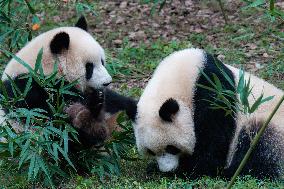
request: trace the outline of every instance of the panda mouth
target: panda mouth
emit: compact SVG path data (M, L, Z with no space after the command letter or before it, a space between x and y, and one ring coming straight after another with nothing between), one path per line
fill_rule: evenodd
M156 158L158 165L160 171L165 172L170 172L174 171L178 168L179 162L179 157L178 155L174 155L169 153L165 153L160 156L157 156Z

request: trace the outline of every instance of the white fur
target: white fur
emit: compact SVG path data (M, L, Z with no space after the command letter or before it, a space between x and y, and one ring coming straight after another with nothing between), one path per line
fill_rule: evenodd
M163 172L168 172L173 171L178 167L179 161L179 157L176 155L174 155L167 153L163 154L161 156L157 156L156 159L158 163L159 169Z

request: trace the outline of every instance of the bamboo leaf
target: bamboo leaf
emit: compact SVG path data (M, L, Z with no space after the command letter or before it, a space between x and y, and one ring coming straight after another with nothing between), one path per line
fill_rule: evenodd
M44 172L48 179L49 183L53 186L52 180L50 174L49 170L48 169L48 168L43 160L39 157L37 159L39 166L43 172Z
M28 173L28 180L31 180L32 176L35 177L33 176L36 160L35 156L33 153L32 156L30 160L29 168Z
M267 97L261 100L261 104L271 100L275 97L274 96L270 96L268 97Z
M264 4L265 2L265 0L255 0L255 1L242 8L244 10L250 8L254 8Z
M32 77L29 77L28 81L27 81L23 95L25 97L26 97L28 92L30 91L32 82Z
M260 105L264 94L262 93L253 104L249 109L249 113L253 113Z
M68 141L69 137L68 139L68 134L66 129L63 130L63 135L64 147L64 151L67 155L68 153Z
M42 66L42 59L43 53L43 49L42 47L37 55L35 66L34 71L36 73L38 73L39 70L40 75L43 76L44 76L44 72Z
M66 152L60 147L58 147L58 149L68 163L75 171L76 169L75 167L69 158L67 154L68 153L64 153Z

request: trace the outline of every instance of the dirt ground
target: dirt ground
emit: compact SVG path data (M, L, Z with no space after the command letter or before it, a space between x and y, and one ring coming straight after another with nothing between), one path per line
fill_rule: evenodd
M283 88L284 84L277 82L284 79L284 68L283 63L284 55L284 20L272 22L263 9L242 9L247 5L241 0L222 0L227 20L226 24L219 4L217 0L168 0L159 12L159 6L155 7L153 3L142 3L153 0L129 0L125 1L121 0L97 0L94 9L95 14L91 13L86 15L89 23L89 29L103 47L107 49L115 57L114 49L124 48L125 40L130 47L140 47L141 44L150 46L160 40L164 45L173 41L187 42L190 43L195 47L202 48L216 55L225 63L231 64L237 67L243 67L247 70L269 81ZM51 16L52 23L60 23L65 20L78 18L78 14L74 9L60 3L62 13ZM277 1L276 6L279 10L284 10L284 1ZM133 63L140 63L135 57Z
M115 33L113 37L113 41L108 41L107 43L108 47L119 46L121 43L123 38L127 36L133 42L140 42L149 43L149 41L162 37L162 39L167 41L172 40L183 40L188 38L193 33L210 33L210 30L216 27L224 28L225 22L217 2L208 3L208 1L195 1L191 0L181 1L175 0L165 5L159 13L158 8L154 9L153 4L148 4L135 1L112 1L108 0L99 4L98 11L100 16L98 21L95 17L93 28L95 33L101 36L107 35L110 33ZM242 5L241 3L234 1L229 1L226 5L226 13L228 14L229 22L232 24L236 22L240 22L239 12L237 11ZM208 34L208 42L216 43L216 34L211 33L210 38Z
M172 41L184 41L192 43L194 47L202 48L217 55L219 59L226 63L232 64L237 67L245 66L245 69L257 74L264 68L273 63L273 80L284 80L284 70L280 73L275 72L275 62L278 64L280 59L283 63L284 21L271 22L264 10L251 8L244 10L245 5L244 1L238 0L223 0L225 12L228 21L226 23L219 4L217 0L168 0L159 12L159 6L155 7L153 3L142 3L153 0L130 0L126 1L118 0L97 0L95 7L95 14L91 13L87 16L89 23L89 29L105 49L122 48L125 41L132 47L139 47L139 45L150 45L157 41L161 41L165 43ZM56 23L78 16L74 10L66 9L62 6L63 11L62 15L55 15L51 20ZM276 6L279 10L284 10L284 1L277 1ZM263 78L269 80L271 76L264 75ZM282 71L284 66L279 66ZM277 35L282 32L281 36Z
M174 0L170 3L166 3L164 7L158 12L158 7L153 9L153 4L144 4L136 0L128 1L109 0L100 2L97 8L99 16L95 17L91 20L92 25L90 26L101 42L106 48L116 47L120 47L125 37L128 37L132 45L135 46L140 43L149 44L153 41L160 39L164 41L177 40L185 40L197 34L204 34L206 37L200 45L195 43L198 47L205 48L201 45L205 42L212 45L216 48L231 48L229 41L224 41L230 33L243 34L244 32L242 27L238 28L238 26L248 26L252 30L253 40L241 42L240 47L243 48L249 63L252 63L257 68L259 62L269 62L271 57L256 41L266 29L268 24L261 19L263 13L255 11L251 14L246 14L241 11L245 4L240 1L235 1L231 0L227 1L224 6L228 20L227 26L219 5L218 1ZM275 38L269 41L271 47L280 50L279 48L283 42L283 38L281 41L276 35ZM284 2L278 2L277 6L284 10ZM282 28L281 32L284 32L283 22L278 28ZM224 55L217 52L222 60ZM227 28L228 25L234 29Z

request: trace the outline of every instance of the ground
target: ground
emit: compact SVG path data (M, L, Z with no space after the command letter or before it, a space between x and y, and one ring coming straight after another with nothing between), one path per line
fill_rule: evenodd
M283 22L271 22L261 9L241 9L246 5L239 1L226 0L225 9L229 21L226 25L218 1L175 0L167 4L160 10L152 4L144 3L148 0L134 1L124 1L108 0L106 1L96 1L94 5L96 14L90 13L86 15L90 24L89 30L107 51L108 69L115 81L112 87L126 94L138 97L160 60L174 51L188 47L199 47L217 55L225 63L243 68L274 84L284 90L284 47ZM214 179L205 177L195 181L161 177L161 175L147 176L145 172L146 164L144 160L136 162L122 162L122 174L102 184L96 176L86 177L74 175L72 179L61 182L61 188L182 188L224 188L228 182L221 179ZM59 3L57 8L43 15L41 32L54 27L67 25L75 21L77 17L73 7ZM284 188L284 184L280 182L262 181L249 177L238 179L234 188ZM6 187L22 188L27 187L27 183L21 175L13 171L8 173L0 168L0 173L5 176L0 177ZM279 2L277 6L284 9L284 3ZM132 153L137 153L134 148Z

